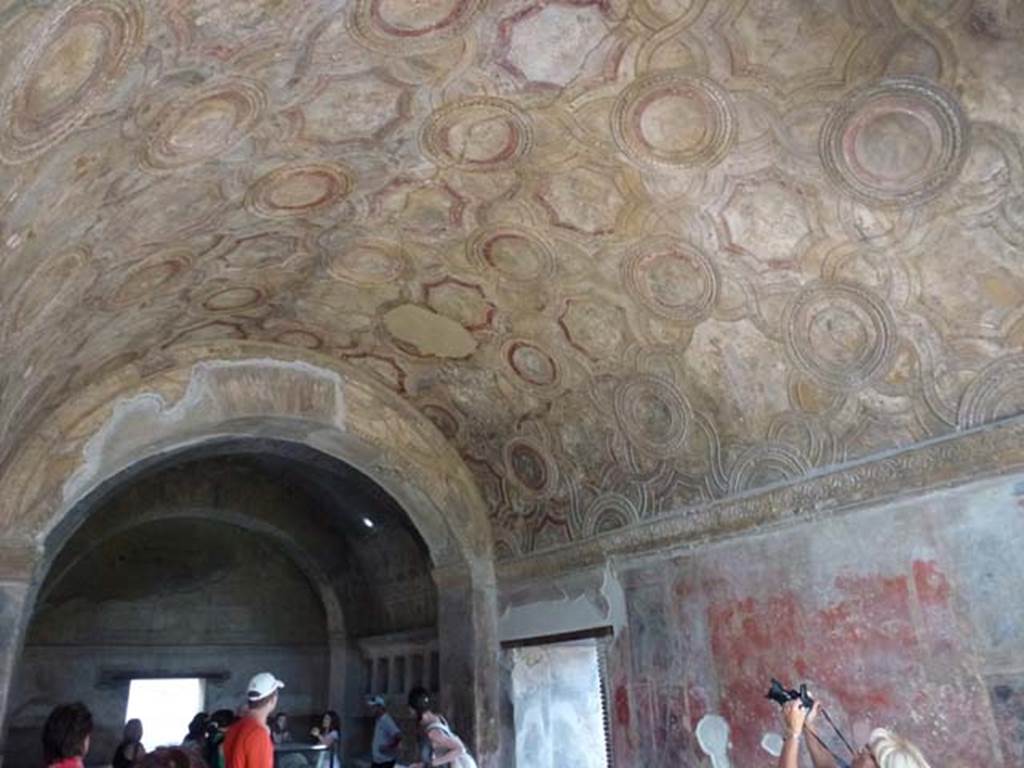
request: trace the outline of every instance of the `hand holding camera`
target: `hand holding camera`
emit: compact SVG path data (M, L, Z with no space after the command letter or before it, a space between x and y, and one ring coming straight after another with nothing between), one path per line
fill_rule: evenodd
M799 737L806 726L812 726L819 714L823 714L826 720L852 754L856 754L849 742L830 717L810 695L806 684L802 684L798 689L788 689L773 677L766 698L776 702L783 708L783 719L787 729L786 737L787 741ZM849 768L849 763L844 760L825 744L812 727L807 728L815 744L815 750L819 746L832 757L840 768Z
M786 728L786 739L798 738L802 733L806 720L808 712L799 700L789 700L783 706L783 718Z

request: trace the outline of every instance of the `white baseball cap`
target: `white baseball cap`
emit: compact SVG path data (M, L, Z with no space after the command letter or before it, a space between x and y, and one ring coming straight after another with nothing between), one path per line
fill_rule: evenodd
M379 695L375 695L367 698L366 701L367 705L373 707L386 707L386 703L384 697Z
M247 697L249 701L257 701L266 698L276 691L285 687L284 683L276 678L271 674L267 672L263 672L256 675L250 680L247 689Z

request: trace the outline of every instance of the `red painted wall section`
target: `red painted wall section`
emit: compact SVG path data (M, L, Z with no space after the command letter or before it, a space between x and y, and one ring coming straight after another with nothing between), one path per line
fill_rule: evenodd
M920 745L936 768L1024 767L1024 556L1024 516L1018 503L1021 489L1008 481L984 484L916 502L852 513L843 517L725 543L665 561L635 564L621 573L627 601L628 627L617 638L611 661L615 701L614 742L618 765L654 768L705 765L692 730L704 713L717 712L731 724L733 768L773 765L773 759L758 746L765 731L780 731L777 706L763 698L772 675L791 685L807 681L843 730L863 743L871 727L890 726Z

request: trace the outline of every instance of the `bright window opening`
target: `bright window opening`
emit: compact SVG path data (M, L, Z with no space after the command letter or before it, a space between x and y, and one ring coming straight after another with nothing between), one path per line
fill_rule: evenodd
M187 732L188 725L195 714L204 709L205 693L205 681L199 678L174 678L170 679L136 679L131 681L125 720L139 719L143 726L143 745L148 752L160 746L179 745Z

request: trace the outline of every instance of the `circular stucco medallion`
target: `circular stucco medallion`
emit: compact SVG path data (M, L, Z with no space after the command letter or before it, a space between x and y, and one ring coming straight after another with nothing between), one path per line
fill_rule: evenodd
M356 0L349 19L349 27L355 40L365 47L382 52L406 54L438 48L466 31L483 5L483 0Z
M559 370L556 362L547 352L533 342L517 339L504 345L502 353L514 375L521 381L533 387L540 388L547 388L555 386L559 380Z
M961 428L975 428L1006 417L1017 415L1024 412L1024 355L1018 354L998 359L984 368L966 389L961 399L958 416L958 423Z
M554 271L554 256L550 245L535 232L519 226L498 226L484 229L476 233L469 242L468 253L470 260L481 269L495 272L504 279L514 283L531 283L550 277Z
M286 218L312 215L323 211L348 196L354 184L352 174L346 169L338 165L325 163L304 163L277 168L258 179L247 194L246 205L253 213L266 218Z
M736 126L731 99L722 87L710 79L674 71L645 75L632 83L621 93L614 106L612 114L612 131L617 145L629 157L646 164L675 167L710 167L721 161L735 140Z
M822 127L819 140L819 150L826 173L838 188L868 205L880 207L916 205L927 201L942 193L958 176L966 159L969 129L967 120L955 96L931 81L914 77L886 79L856 91L832 110Z
M846 391L855 389L882 378L889 369L895 349L896 325L888 305L880 298L862 286L846 282L828 282L818 281L805 286L792 299L784 312L784 335L787 352L795 367L818 383L828 388Z
M683 445L689 431L692 413L689 403L673 384L658 376L641 374L620 382L615 391L613 405L616 418L628 441L644 454L659 459L667 459L675 455Z
M187 93L161 110L157 117L142 154L142 165L152 170L174 170L218 158L238 145L261 120L266 109L266 96L261 86L254 82L238 79L231 79L204 85Z
M706 318L714 308L718 293L718 276L713 264L704 252L692 245L667 237L658 237L645 242L633 249L624 261L622 270L625 284L633 296L652 312L667 319L693 323L697 323Z
M205 310L216 313L233 312L249 309L262 303L264 299L264 294L260 289L250 286L233 286L218 290L205 297L202 301L202 305Z
M532 496L547 496L557 487L558 476L555 464L547 455L545 450L534 440L523 437L518 437L506 442L504 449L504 458L506 467L510 475L523 492Z
M378 239L363 239L338 245L326 259L326 267L329 274L336 279L350 284L371 286L388 284L400 278L406 268L406 260L400 245L390 241Z
M437 109L427 120L421 133L420 142L424 153L438 164L476 171L494 171L512 167L529 153L533 144L532 126L528 115L510 102L492 97L478 97L453 102Z
M99 0L95 2L72 4L42 24L33 41L13 65L14 77L0 99L0 160L11 163L28 162L61 141L83 124L116 86L132 56L139 48L143 27L143 15L140 5L129 0Z
M187 248L181 247L177 248L171 247L147 257L120 275L119 282L104 300L108 308L121 310L143 304L156 297L176 279L190 269L193 261L192 254Z

